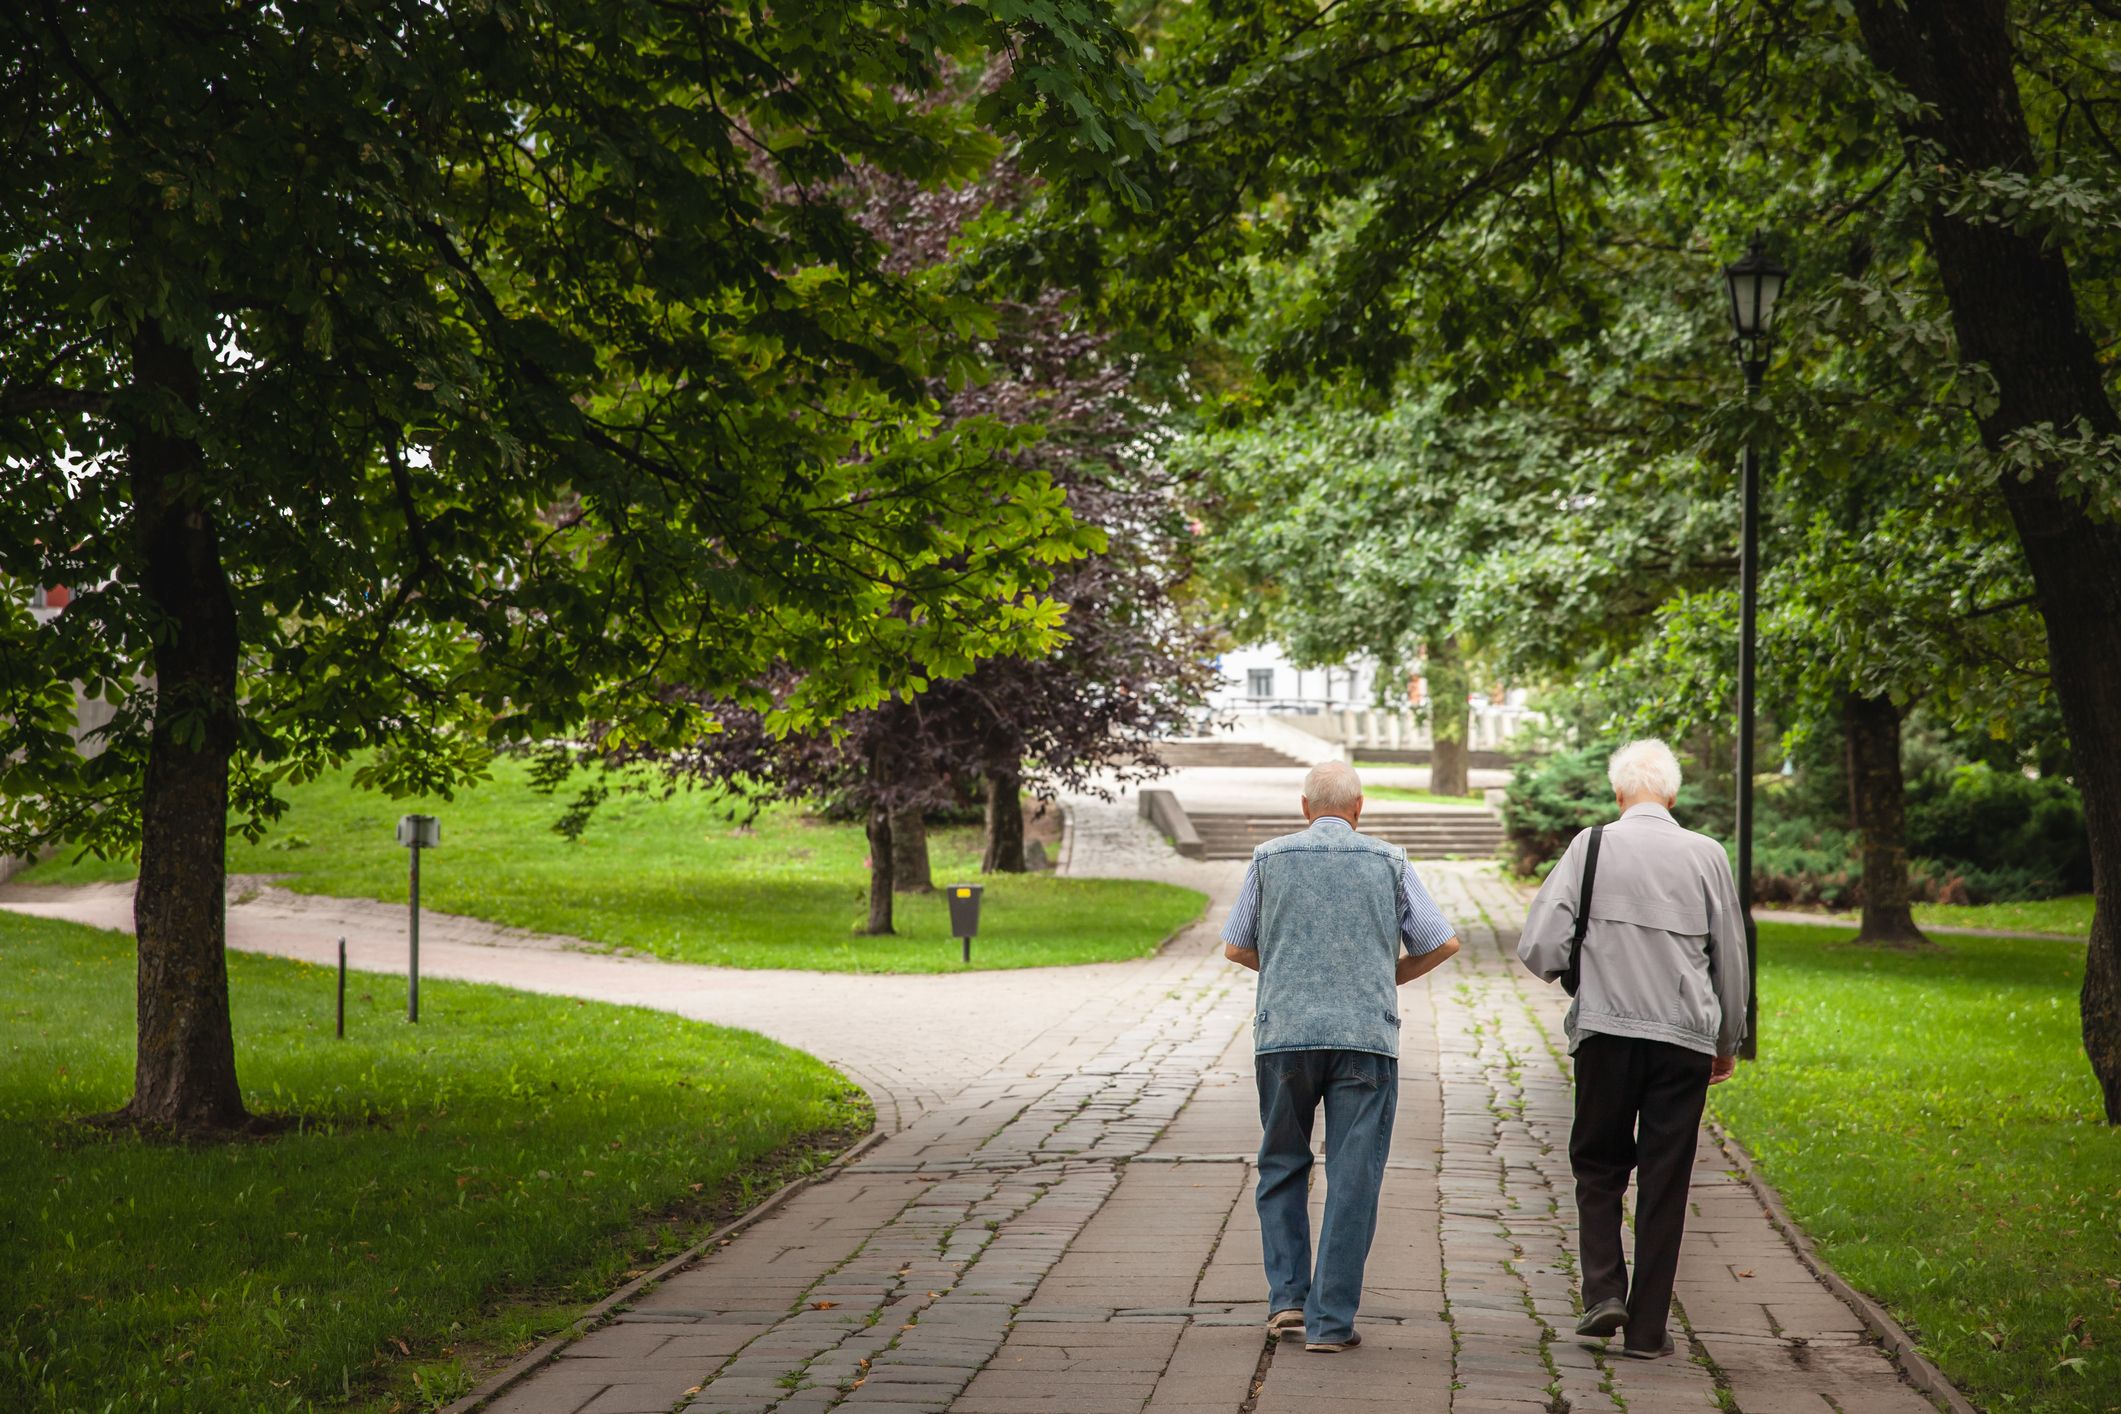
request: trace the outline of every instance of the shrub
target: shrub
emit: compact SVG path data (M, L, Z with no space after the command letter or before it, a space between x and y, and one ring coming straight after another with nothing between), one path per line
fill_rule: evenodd
M1907 824L1909 854L1936 861L1948 877L1957 876L1972 901L2051 897L2090 889L2090 856L2080 796L2067 781L2056 777L2027 778L2022 773L1974 763L1927 775L1910 784Z
M1860 855L1857 837L1851 832L1809 819L1762 818L1753 858L1754 901L1762 905L1821 904L1830 907L1844 907L1860 899Z
M1520 875L1543 875L1579 831L1611 817L1611 791L1605 776L1605 764L1614 746L1600 744L1518 762L1506 791L1502 811L1510 869Z

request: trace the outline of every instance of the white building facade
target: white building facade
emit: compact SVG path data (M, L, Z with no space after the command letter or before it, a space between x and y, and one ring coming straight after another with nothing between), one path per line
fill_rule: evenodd
M1366 749L1425 751L1432 745L1427 682L1420 674L1411 675L1403 685L1381 680L1377 665L1360 661L1324 667L1298 668L1278 644L1243 645L1218 659L1221 679L1210 700L1211 730L1288 741L1292 730L1335 747L1344 758ZM1482 692L1469 696L1468 747L1478 751L1508 751L1519 732L1538 721L1523 689L1507 689L1497 700Z

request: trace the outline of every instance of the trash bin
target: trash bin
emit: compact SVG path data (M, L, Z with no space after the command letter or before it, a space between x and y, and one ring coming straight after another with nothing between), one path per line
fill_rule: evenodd
M947 893L952 935L960 939L963 945L963 961L969 964L971 939L978 933L980 908L983 885L949 885Z

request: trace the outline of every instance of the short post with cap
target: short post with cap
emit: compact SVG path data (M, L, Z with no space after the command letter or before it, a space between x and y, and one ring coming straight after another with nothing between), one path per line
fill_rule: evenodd
M422 850L439 845L439 822L435 816L413 814L401 817L397 830L397 841L410 850L410 914L409 919L408 1022L415 1023L419 1020L419 959L420 857Z

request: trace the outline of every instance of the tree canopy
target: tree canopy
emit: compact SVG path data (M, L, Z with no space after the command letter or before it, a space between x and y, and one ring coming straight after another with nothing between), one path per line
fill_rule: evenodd
M1769 497L1785 630L1807 624L1806 665L1784 684L1801 699L1934 690L1964 709L1971 682L2012 698L2017 670L2051 679L2085 797L2102 898L2121 888L2121 546L2114 525L2121 466L2111 362L2098 351L2116 325L2113 213L2121 185L2115 19L2099 7L1995 0L1968 6L1666 4L1405 6L1382 0L1225 0L1153 10L1143 32L1165 149L1141 170L1142 203L1060 185L1040 224L993 244L997 269L1072 268L1109 306L1206 355L1210 397L1245 419L1301 381L1348 382L1439 403L1465 426L1502 418L1518 447L1551 447L1550 527L1454 585L1456 611L1486 644L1609 654L1659 619L1664 635L1729 641L1723 598L1736 518L1728 469L1741 442L1787 432L1781 474ZM1763 395L1744 396L1728 357L1716 268L1763 227L1800 276L1778 315L1778 352ZM2095 925L2083 1004L2087 1052L2121 1121L2121 923L2102 911ZM1847 550L1927 571L1890 586L1834 561ZM2015 603L2030 594L2047 643L2027 652ZM1858 515L1820 518L1844 482L1864 489ZM1947 641L1956 656L1923 684L1925 658ZM1798 617L1825 597L1843 605L1834 621Z
M978 298L888 266L878 239L821 192L860 166L928 187L972 176L1009 140L1032 168L1091 183L1145 141L1129 39L1099 4L801 3L757 10L564 0L533 6L172 1L134 6L52 5L8 15L0 78L10 162L0 181L1 574L78 590L64 614L38 628L12 599L0 611L0 848L20 851L57 836L140 853L141 1028L135 1118L179 1125L239 1118L220 957L223 817L269 818L273 782L367 751L362 776L385 789L447 790L497 744L535 741L600 720L610 742L679 740L703 728L697 709L655 690L671 678L741 696L778 664L800 671L800 685L771 709L788 726L830 717L1002 652L1039 653L1056 642L1064 607L1043 592L1053 565L1097 546L1042 469L1015 456L1026 434L989 417L941 418L931 388L968 377L992 314ZM89 756L72 746L70 682L121 704ZM930 103L945 64L995 53L1011 60L985 90Z
M1044 289L1025 299L997 299L979 346L982 376L957 386L936 381L931 388L942 422L993 421L1026 435L1008 454L1018 465L1048 474L1076 522L1102 538L1097 550L1056 566L1046 592L1068 607L1063 640L1046 652L998 651L962 674L931 679L923 689L793 731L784 730L772 711L702 688L677 688L712 714L714 731L676 749L597 751L606 765L657 761L672 780L709 783L752 796L833 801L869 818L873 838L869 932L892 931L892 892L930 888L923 813L959 805L975 787L986 797L986 870L1024 871L1022 790L1050 799L1061 789L1104 794L1112 781L1160 771L1155 743L1185 729L1212 685L1214 627L1186 611L1195 555L1180 501L1158 460L1170 432L1155 406L1157 382L1139 353L1121 347L1062 291ZM1020 206L1030 185L1016 157L1004 153L975 179L940 192L866 169L838 195L887 249L886 267L931 279L958 278L953 255L970 225ZM755 686L776 704L794 696L804 678L785 666Z
M1131 33L1103 0L891 0L873 5L470 4L162 0L132 7L54 4L0 19L10 167L0 178L1 575L80 591L51 625L0 608L0 848L62 837L141 852L141 1117L223 1123L237 1112L218 960L222 821L270 819L274 781L364 753L363 777L384 788L448 788L497 745L559 741L597 722L599 750L685 749L722 703L780 734L1064 666L1065 607L1163 606L1098 581L1134 511L1091 508L1106 481L1036 425L1097 426L1124 390L1048 368L982 381L1039 337L1161 347L1189 361L1166 390L1207 429L1177 461L1201 469L1222 565L1269 585L1263 610L1318 647L1472 647L1499 663L1636 673L1653 711L1706 716L1725 688L1737 447L1772 443L1766 681L1790 723L1927 703L1962 721L2063 721L2103 900L2121 896L2121 440L2110 340L2120 319L2121 25L2106 7L2016 0L1950 5L1242 0L1130 5ZM1763 228L1796 271L1764 392L1740 389L1714 269ZM2088 1054L2121 1121L2121 917L2096 915L2082 1005ZM96 755L73 749L72 683L121 702Z

